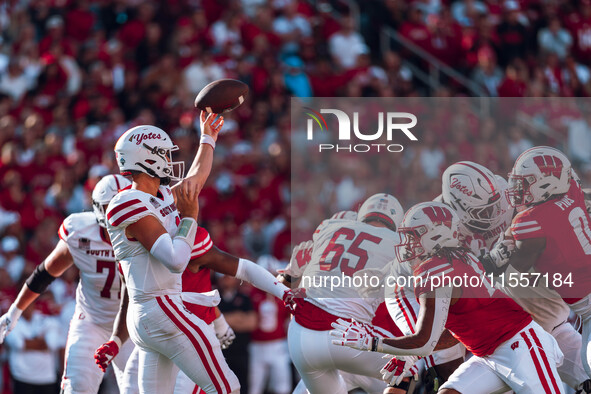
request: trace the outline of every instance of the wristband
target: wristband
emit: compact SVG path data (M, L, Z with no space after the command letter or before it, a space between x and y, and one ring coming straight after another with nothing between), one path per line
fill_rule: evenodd
M194 242L198 227L197 221L193 218L188 217L184 217L181 221L178 227L177 232L174 237L175 240L179 239L186 243L192 248Z
M109 340L110 341L112 341L116 343L118 347L118 349L121 349L122 345L122 343L121 339L117 336L116 335L112 335Z
M229 326L222 313L221 315L212 322L214 326L214 330L217 332L222 332L222 333L226 332L229 327Z
M374 337L372 339L371 347L370 351L375 352L379 351L381 339L382 338Z
M206 144L210 145L215 151L215 147L216 143L213 137L209 135L203 133L202 135L201 133L200 142L202 144Z

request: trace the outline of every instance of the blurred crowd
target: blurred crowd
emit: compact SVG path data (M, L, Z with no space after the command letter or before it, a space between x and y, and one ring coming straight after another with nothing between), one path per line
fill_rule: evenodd
M316 196L321 189L320 208L302 208L309 216L299 217L294 241L307 237L320 219L335 211L350 208L374 191L389 191L398 196L405 207L438 194L440 172L454 160L474 159L504 175L520 152L533 144L548 143L564 149L574 160L582 178L591 184L591 118L578 103L557 97L589 96L591 85L591 2L587 0L456 0L324 0L318 1L296 0L6 0L0 6L0 312L6 311L22 282L56 245L58 226L68 214L91 209L90 192L103 175L118 172L112 149L117 138L128 128L141 124L154 124L169 132L181 151L175 155L190 165L199 140L198 114L192 101L207 83L220 78L236 78L250 84L250 94L242 106L228 115L216 149L214 168L202 195L200 224L205 226L220 249L251 259L270 254L285 262L291 245L291 196ZM535 100L516 111L484 114L474 102L450 101L432 111L425 104L409 102L409 108L423 112L426 124L420 142L401 155L375 156L365 161L359 156L329 163L334 179L322 184L312 165L321 159L309 151L305 160L295 160L310 177L308 183L296 192L291 185L290 101L292 97L465 97L471 93L455 79L440 79L440 86L428 86L417 79L407 61L428 73L429 66L398 43L381 41L384 27L393 30L469 78L491 97L556 97L552 103ZM65 275L37 305L44 314L59 314L74 296L76 273L73 269ZM517 112L527 120L508 126L503 117L515 117ZM383 176L374 182L376 168Z

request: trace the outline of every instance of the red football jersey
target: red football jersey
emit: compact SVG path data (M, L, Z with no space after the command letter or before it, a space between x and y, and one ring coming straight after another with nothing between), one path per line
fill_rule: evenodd
M465 262L456 257L451 260L441 257L433 257L425 261L415 270L414 275L422 277L422 283L417 282L415 289L416 298L439 285L431 281L434 277L448 276L452 282L455 277L462 278L462 295L450 308L445 328L446 327L454 337L464 344L469 351L480 357L492 354L500 344L508 340L529 324L532 320L531 316L526 312L514 301L492 286L477 259L470 253L465 252ZM474 285L470 278L477 277L476 282L483 285ZM442 286L451 283L446 279L440 281Z
M511 231L515 240L523 240L531 238L546 238L546 246L535 265L535 269L543 274L549 273L549 283L567 303L574 303L591 292L591 233L590 224L591 220L585 206L584 195L580 186L576 181L572 180L569 191L561 198L552 200L527 208L516 215L511 226ZM554 283L554 274L560 274L561 281ZM572 279L572 285L563 282Z
M212 291L210 272L208 268L202 268L196 274L187 269L182 273L182 292L197 292L199 293ZM199 227L196 236L194 246L192 250L191 259L195 259L209 251L213 247L213 243L207 231L203 227ZM185 307L194 314L208 324L215 320L215 308L189 303L184 303Z
M258 323L257 327L251 334L251 340L261 342L285 339L287 336L286 326L290 315L284 305L283 301L257 288L253 288L250 298L254 309L258 315Z

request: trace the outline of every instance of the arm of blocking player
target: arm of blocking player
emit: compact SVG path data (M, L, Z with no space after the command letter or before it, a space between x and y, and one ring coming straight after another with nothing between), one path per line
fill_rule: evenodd
M545 238L528 238L530 239L517 240L515 244L515 248L511 256L508 261L508 264L512 265L518 272L528 272L533 267L546 246L546 242Z
M376 351L391 354L404 356L408 355L425 357L432 353L444 331L452 298L453 291L453 287L439 287L431 291L423 294L419 296L419 301L420 307L415 334L408 336L397 338L378 338L374 346Z
M202 134L199 147L194 159L183 181L171 188L176 197L176 192L179 185L183 184L195 190L199 193L206 181L210 173L212 166L214 149L218 134L224 124L224 120L222 116L216 119L217 114L211 113L207 114L202 111L200 115L200 121Z
M10 307L6 314L0 317L0 344L3 342L6 336L15 326L23 311L37 299L55 279L63 274L67 269L73 265L73 260L66 243L61 239L49 256L40 264L36 268L26 281L19 293L16 299Z
M356 324L344 325L338 323L332 323L334 330L330 332L331 336L339 339L333 339L333 344L352 347L356 349L392 354L398 356L414 356L425 357L432 353L445 329L448 313L453 291L453 287L440 287L419 296L420 309L415 334L396 338L383 338L375 336L366 330L358 328Z
M234 256L223 251L213 246L208 252L192 260L189 264L189 269L193 272L197 272L200 266L212 269L217 272L236 277L238 279L246 281L258 288L273 295L278 298L282 299L288 288L277 280L272 274L265 269L251 261Z

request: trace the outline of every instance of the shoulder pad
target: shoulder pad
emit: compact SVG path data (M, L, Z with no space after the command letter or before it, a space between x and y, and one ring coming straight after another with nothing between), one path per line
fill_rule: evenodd
M58 232L59 238L66 242L70 239L76 238L79 234L84 232L85 229L92 226L98 226L94 213L90 212L83 212L69 215L62 223L59 228Z
M153 214L154 207L150 201L150 197L154 197L146 193L135 189L128 189L117 194L110 202L106 213L107 217L107 221L110 226L117 227L126 227L136 222L146 216Z

